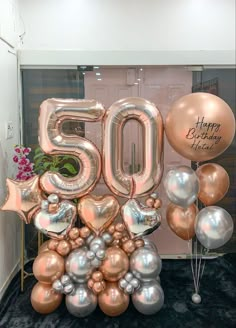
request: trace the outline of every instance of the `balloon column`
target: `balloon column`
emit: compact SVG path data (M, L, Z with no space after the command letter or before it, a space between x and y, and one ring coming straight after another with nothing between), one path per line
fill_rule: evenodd
M51 155L73 155L79 162L80 170L74 178L65 177L55 172L47 172L40 176L36 176L25 182L8 180L9 195L1 210L15 210L26 223L34 222L35 227L49 238L41 247L33 265L33 274L38 281L32 290L31 301L33 307L38 313L46 314L55 310L62 303L64 293L66 307L71 314L78 317L85 317L94 311L97 306L108 316L118 316L126 310L131 298L136 309L143 314L153 314L160 310L164 302L164 294L160 284L161 259L154 245L143 238L158 228L161 222L160 208L161 201L153 191L160 184L163 168L163 122L159 111L153 103L141 98L126 98L115 103L106 112L101 104L95 100L50 99L41 103L39 119L39 142L43 151ZM144 143L143 152L143 167L140 172L130 175L124 172L122 160L123 148L122 128L129 119L137 119L142 126ZM74 120L94 122L101 120L104 124L104 144L102 157L94 144L84 138L65 135L62 130L64 120ZM113 194L128 198L122 209L115 195L90 195L101 175L101 171L108 186ZM136 199L150 194L144 206ZM78 219L85 225L81 228L75 227ZM70 200L77 199L77 206ZM120 212L122 218L117 218Z

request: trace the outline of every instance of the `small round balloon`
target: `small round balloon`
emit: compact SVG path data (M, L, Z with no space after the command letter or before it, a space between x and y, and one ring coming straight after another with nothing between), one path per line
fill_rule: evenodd
M164 293L159 283L154 280L153 280L143 284L132 296L132 301L135 308L141 313L145 315L150 315L154 314L159 311L162 307L164 303Z
M85 317L89 315L96 309L97 303L97 298L95 295L86 285L81 284L76 286L72 294L66 296L66 306L69 312L73 315L77 317Z
M217 164L212 163L208 163L201 166L197 169L196 173L199 179L200 188L199 192L198 197L202 203L208 206L213 205L219 201L224 197L228 190L230 183L228 174L225 169L221 166Z
M214 95L207 93L193 93L180 98L172 106L170 111L167 116L165 124L165 131L170 145L181 155L189 160L202 162L216 157L222 153L228 148L232 141L235 133L235 119L231 108L220 98Z
M214 249L218 248L222 246L229 241L233 233L234 227L233 220L229 213L225 210L217 206L210 206L201 210L198 214L196 220L195 230L197 238L204 247L208 249Z
M179 206L186 208L192 204L197 198L199 190L199 182L197 176L194 171L194 170L187 166L178 166L168 171L164 181L165 190L168 197L171 202Z

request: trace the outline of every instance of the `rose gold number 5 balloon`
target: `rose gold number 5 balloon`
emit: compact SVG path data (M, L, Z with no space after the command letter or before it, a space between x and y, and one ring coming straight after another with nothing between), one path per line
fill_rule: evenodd
M114 103L109 109L106 115L103 142L103 173L106 183L113 193L123 197L131 197L135 198L140 196L144 196L148 194L157 187L162 176L163 166L163 123L161 115L155 105L144 99L140 98L125 98ZM127 175L123 169L123 139L122 134L125 123L131 119L135 119L142 125L144 145L143 161L144 165L142 171L132 175Z
M74 156L78 159L80 166L80 171L75 177L71 178L64 177L58 173L48 171L42 175L40 182L42 189L49 193L55 193L59 194L61 198L68 199L85 195L93 189L101 174L101 156L94 144L84 138L76 136L63 134L62 127L64 121L68 120L87 121L91 122L101 120L104 114L104 109L102 105L94 100L52 99L48 99L42 103L40 107L39 124L39 142L41 147L44 152L53 155L61 155L65 154Z

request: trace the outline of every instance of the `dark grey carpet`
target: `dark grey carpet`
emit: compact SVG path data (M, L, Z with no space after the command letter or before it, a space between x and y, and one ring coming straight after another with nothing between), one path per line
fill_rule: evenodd
M143 328L183 328L187 327L196 328L236 328L236 254L228 254L221 258L207 261L204 274L201 283L202 304L196 305L191 302L191 295L193 291L193 286L191 272L190 261L184 260L164 260L161 276L161 280L165 295L165 304L161 311L155 315L151 316L144 316L138 313L131 304L126 312L121 316L114 318L110 318L104 315L98 308L92 315L84 319L78 319L69 314L63 304L52 314L45 316L36 313L32 308L30 302L30 294L35 281L33 277L26 280L26 289L24 293L20 293L20 279L19 274L14 278L2 300L0 310L0 327L7 328L58 328L62 327L71 328L73 327L86 328L90 327L95 328Z

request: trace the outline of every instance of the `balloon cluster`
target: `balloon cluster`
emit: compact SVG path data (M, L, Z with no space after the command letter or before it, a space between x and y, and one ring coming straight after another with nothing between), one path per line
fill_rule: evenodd
M32 291L31 300L33 308L39 313L48 313L56 308L62 300L62 295L66 294L66 307L71 314L80 317L86 316L93 312L98 304L103 312L110 316L120 315L127 309L131 295L134 306L143 314L152 314L157 312L162 306L164 302L164 294L160 284L159 276L161 269L161 260L154 243L140 237L136 239L130 239L128 230L123 223L111 224L111 225L97 237L87 226L80 229L75 227L70 230L67 239L61 240L50 239L41 246L39 254L34 261L33 272L38 282ZM60 243L64 242L70 245L71 240L75 242L79 238L84 241L79 245L75 243L76 247L68 252L61 252ZM117 231L122 232L119 239L114 239L113 235ZM119 244L112 244L116 240L124 240ZM47 302L49 309L45 310ZM122 233L126 235L125 241Z
M194 93L181 98L174 103L166 119L166 132L168 140L171 145L179 154L192 161L196 161L198 167L195 173L190 167L184 166L179 166L172 169L167 173L164 182L166 193L171 203L168 205L166 215L167 221L171 229L176 235L185 240L191 239L195 234L202 245L207 249L215 249L224 245L231 237L234 229L232 217L226 210L218 206L213 206L225 196L228 190L230 182L229 177L225 169L220 165L213 163L207 163L199 166L199 163L216 157L225 151L229 146L233 139L235 131L235 121L234 116L229 106L221 99L213 95L205 93ZM205 207L198 212L198 208L193 204L198 198Z

